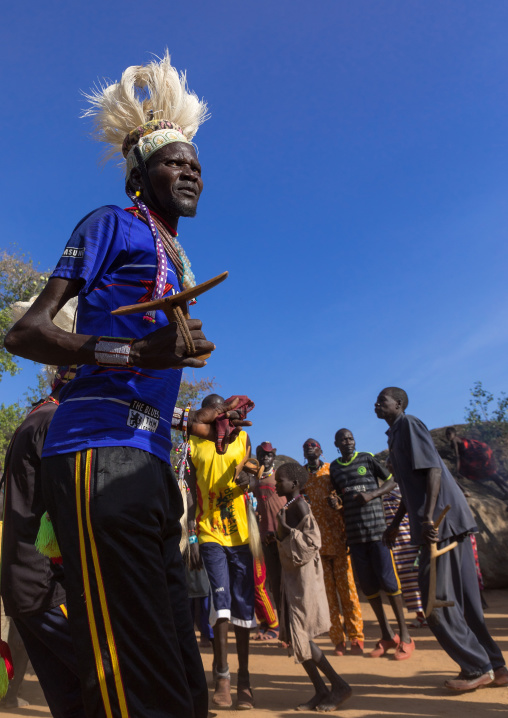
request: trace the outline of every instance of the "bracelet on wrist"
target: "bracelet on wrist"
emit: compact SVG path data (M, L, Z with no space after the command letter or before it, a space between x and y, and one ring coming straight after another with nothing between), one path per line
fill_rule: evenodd
M131 348L135 338L125 338L101 336L96 343L94 352L96 364L100 366L131 366L130 358Z
M189 536L189 544L194 544L198 543L198 538L195 534Z
M422 521L422 524L426 524L434 526L434 521L432 520L430 521Z

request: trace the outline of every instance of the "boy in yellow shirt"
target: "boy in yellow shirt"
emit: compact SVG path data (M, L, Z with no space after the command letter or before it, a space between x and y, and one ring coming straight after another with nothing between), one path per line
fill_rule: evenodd
M229 621L234 624L239 665L237 687L237 709L250 709L254 705L248 670L249 644L249 630L256 625L254 614L254 583L253 560L250 550L246 503L243 489L235 483L235 469L245 456L251 444L248 435L243 430L222 455L217 453L213 442L192 436L190 440L189 484L196 512L189 514L189 531L191 546L191 567L197 567L202 560L207 572L212 592L212 606L210 622L214 629L214 655L216 664L215 691L211 702L218 707L230 707L232 703L230 689L230 677L227 659L227 634ZM223 403L221 396L212 393L203 400L202 407Z

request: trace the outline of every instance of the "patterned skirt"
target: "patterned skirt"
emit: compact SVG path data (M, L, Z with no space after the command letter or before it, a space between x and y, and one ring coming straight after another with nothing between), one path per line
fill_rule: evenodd
M410 530L409 521L406 515L400 525L400 530L392 550L396 566L400 581L405 604L408 611L423 612L423 608L418 583L418 569L415 564L419 549L410 543ZM383 496L383 500L386 519L388 524L390 524L397 511L400 501L392 492Z

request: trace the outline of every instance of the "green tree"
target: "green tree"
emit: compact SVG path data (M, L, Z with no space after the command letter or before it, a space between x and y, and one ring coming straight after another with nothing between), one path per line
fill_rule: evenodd
M48 272L43 273L34 265L32 260L15 250L10 252L3 250L0 254L0 382L4 373L14 375L20 371L17 359L4 349L4 338L12 322L11 313L11 306L18 301L27 301L33 296L39 294L47 280ZM3 464L5 453L13 433L24 417L28 406L42 396L48 393L47 383L41 370L37 387L28 389L25 399L10 405L0 404L0 460Z
M11 305L18 301L27 301L33 296L39 294L48 279L48 272L44 273L34 266L32 259L15 251L10 253L3 249L0 253L0 380L5 372L14 375L20 371L17 361L4 347L4 339L11 323Z
M469 429L476 429L483 439L487 440L508 434L508 397L505 392L501 392L499 397L495 398L493 394L484 388L481 381L477 381L470 391L471 397L469 404L465 409L465 420Z

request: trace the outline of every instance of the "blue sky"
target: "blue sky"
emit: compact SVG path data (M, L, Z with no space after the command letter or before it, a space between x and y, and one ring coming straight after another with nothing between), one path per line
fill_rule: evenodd
M142 4L130 0L65 4L50 0L5 8L2 26L4 126L2 189L4 200L1 248L15 242L45 268L54 266L76 222L95 207L112 203L126 206L121 171L115 166L97 167L101 149L88 138L89 122L78 118L84 104L80 93L102 77L117 79L127 65L141 63L168 47L176 67L187 70L190 87L209 101L212 117L196 135L206 184L196 219L182 221L179 230L199 282L228 268L229 280L200 301L193 311L218 347L203 374L216 378L222 394L247 393L256 403L251 434L254 443L269 439L282 452L300 459L302 442L311 435L321 441L328 459L334 458L333 433L344 425L354 431L359 449L377 451L385 447L384 425L373 414L373 403L380 388L394 383L408 390L411 410L431 427L462 421L470 387L479 379L495 394L506 389L506 355L508 183L507 144L508 5L502 0L342 1L260 0ZM1 401L14 402L32 380L33 370L28 364L19 377L1 379Z

